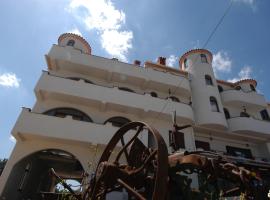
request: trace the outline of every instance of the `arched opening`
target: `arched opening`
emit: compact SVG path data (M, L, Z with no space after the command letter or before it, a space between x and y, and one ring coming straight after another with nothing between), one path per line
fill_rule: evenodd
M73 108L55 108L50 110L49 110L43 113L43 114L47 115L52 116L63 118L65 118L66 116L70 116L73 118L71 119L82 121L89 122L93 122L93 121L88 115L81 111Z
M203 63L208 63L207 58L208 57L204 54L200 54L202 64Z
M166 99L170 99L174 102L180 102L180 101L177 97L173 96L171 96Z
M83 80L85 83L94 84L93 82L84 78L72 77L68 77L68 79L75 80L76 81Z
M113 127L114 126L117 127L121 127L127 123L131 122L132 121L127 118L119 116L115 116L117 117L112 117L108 119L104 122L104 124L111 123Z
M215 97L210 97L210 101L211 111L215 112L219 112L219 107L217 101Z
M226 119L229 119L230 118L230 114L228 110L229 109L224 108L224 114Z
M74 46L75 45L75 41L71 39L72 40L68 40L67 45L68 46Z
M205 75L205 79L206 85L213 85L213 83L212 79L210 75Z
M223 92L223 87L219 85L218 84L218 89L220 93Z
M237 90L241 90L242 89L241 86L239 86L239 85L234 88Z
M134 93L134 91L133 90L126 87L118 87L119 90L121 90Z
M157 93L156 92L152 92L149 94L153 97L158 97Z
M184 68L187 69L190 65L190 60L186 59L184 61Z
M250 87L252 91L256 91L255 87L253 86L255 85L250 84Z
M64 151L56 149L45 149L29 155L24 158L16 163L11 171L2 194L2 197L5 197L7 199L19 200L24 199L57 199L62 193L56 189L56 185L60 182L51 174L50 169L53 168L59 177L65 180L74 180L80 184L84 181L85 177L84 170L79 160L69 152Z

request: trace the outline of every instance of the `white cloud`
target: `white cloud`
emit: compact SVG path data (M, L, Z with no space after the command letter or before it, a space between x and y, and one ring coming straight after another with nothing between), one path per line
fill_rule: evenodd
M84 23L85 27L89 30L97 30L100 36L101 43L103 48L111 55L125 61L127 60L126 55L128 52L128 50L132 48L132 43L133 35L132 31L126 30L122 30L125 23L125 13L121 10L116 9L111 0L71 0L68 9L74 16Z
M80 36L82 36L82 34L79 30L78 28L74 28L74 29L68 31L68 33L71 33L76 34Z
M16 142L16 141L15 137L11 135L9 138L10 141L14 143Z
M227 73L231 72L232 64L232 62L227 53L223 51L220 51L213 55L213 60L212 64L215 75L218 76L219 73Z
M2 73L4 74L0 74L0 85L7 87L11 87L18 88L20 86L19 81L20 83L20 79L17 78L16 74L12 73Z
M250 79L251 77L252 71L252 67L250 66L246 66L242 68L238 74L238 76L233 78L234 79L230 79L227 81L232 82L236 82L243 79Z
M132 47L131 42L133 36L132 32L127 31L107 30L103 32L103 33L101 36L102 47L111 55L112 55L124 61L126 61L126 57L125 55L131 47Z
M179 58L174 55L170 55L168 59L167 60L167 65L173 67L175 66L173 65L175 65L177 60L179 60L177 59Z

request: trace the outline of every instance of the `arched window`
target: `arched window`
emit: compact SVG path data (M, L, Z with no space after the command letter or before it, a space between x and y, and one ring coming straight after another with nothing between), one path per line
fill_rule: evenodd
M234 88L237 90L241 90L242 89L241 86L239 86L239 85Z
M203 63L208 63L207 58L205 54L200 54L202 64Z
M75 45L75 41L73 40L68 40L67 45L68 46L74 46Z
M270 121L270 118L268 113L266 109L265 109L261 111L260 112L262 119L263 120L265 120Z
M219 92L223 92L223 87L219 85L218 84L218 88Z
M230 114L228 110L229 109L224 108L224 114L226 119L229 119L230 118Z
M118 87L119 90L121 90L134 93L134 91L126 87Z
M210 101L211 111L215 112L219 112L219 109L217 101L215 97L210 97Z
M112 117L108 119L104 122L104 124L109 123L113 124L111 125L117 127L121 127L127 123L131 122L130 120L124 117L118 116L116 117Z
M255 87L253 86L255 85L250 84L250 87L252 91L256 91Z
M206 85L213 85L212 79L210 75L205 75L205 79Z
M186 59L184 61L184 67L185 69L189 67L189 61L190 60Z
M153 97L158 97L157 93L156 92L152 92L149 94Z
M180 101L177 97L173 96L171 96L166 99L170 99L174 102L180 102Z
M74 77L68 77L68 79L75 80L75 81L84 80L85 83L94 84L92 81L82 78Z
M71 116L73 118L71 119L78 120L88 122L93 122L93 120L87 115L81 111L73 108L56 108L49 110L43 113L43 114L51 116L59 117L64 118L67 116Z

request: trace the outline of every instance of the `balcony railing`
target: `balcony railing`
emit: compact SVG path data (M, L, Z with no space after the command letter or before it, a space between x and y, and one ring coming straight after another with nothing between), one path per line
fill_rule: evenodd
M225 106L226 105L231 105L241 107L244 103L246 106L247 107L254 108L259 110L266 107L267 105L266 101L263 95L259 94L258 93L254 91L250 92L244 92L240 90L227 90L220 93L221 94L221 98Z
M93 55L87 55L75 50L69 48L61 47L57 45L54 45L48 55L46 55L47 62L49 70L60 70L62 69L74 72L82 73L91 77L93 73L97 77L111 81L122 82L123 76L126 83L137 86L138 87L151 89L158 90L162 92L167 92L169 88L174 91L175 90L177 94L187 95L191 94L190 86L188 78L183 74L176 74L178 75L167 73L168 72L157 71L150 68L138 67L138 66Z
M132 113L133 112L140 113L149 114L152 116L157 114L162 115L159 117L170 117L172 112L176 110L177 115L180 119L188 122L193 121L193 111L189 103L178 102L174 102L169 99L163 99L150 96L150 94L139 94L121 90L115 87L113 88L97 85L86 83L82 80L80 81L76 81L64 78L54 76L50 75L46 72L44 72L41 77L35 89L37 97L41 100L47 99L68 100L73 103L84 104L103 107L109 108L118 111L127 110Z
M18 140L23 139L27 140L28 139L36 138L52 140L50 139L59 139L63 141L68 141L84 143L101 144L107 144L115 133L119 128L114 126L110 123L104 124L100 124L93 122L87 122L75 120L68 116L64 118L52 116L44 115L46 114L36 113L32 112L30 109L24 108L23 109L12 131L13 136ZM142 136L142 139L145 143L147 140L146 134Z
M263 137L265 136L269 137L270 133L270 125L269 121L257 119L252 117L232 117L227 120L229 128L232 132L234 132L244 134L249 134L255 136Z

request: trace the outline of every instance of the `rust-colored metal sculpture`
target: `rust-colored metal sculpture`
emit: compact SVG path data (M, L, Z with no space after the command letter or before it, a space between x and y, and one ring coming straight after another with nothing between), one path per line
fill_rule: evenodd
M64 185L79 200L97 200L95 199L105 200L108 193L115 191L119 192L124 191L128 194L128 199L135 199L144 200L149 199L156 200L197 199L218 199L221 197L226 197L241 196L245 199L267 199L267 193L269 189L269 184L264 182L262 178L255 173L259 170L265 170L269 172L270 165L258 165L251 162L243 162L236 158L222 155L208 151L178 152L168 155L166 144L161 136L156 129L142 122L132 122L125 125L118 130L106 147L100 159L94 176L91 180L88 188L79 196L73 192L71 188ZM191 181L190 174L197 174L199 185L197 190L191 189ZM189 126L178 127L175 122L172 134ZM143 134L148 136L148 144L141 140ZM124 138L129 138L126 142Z

